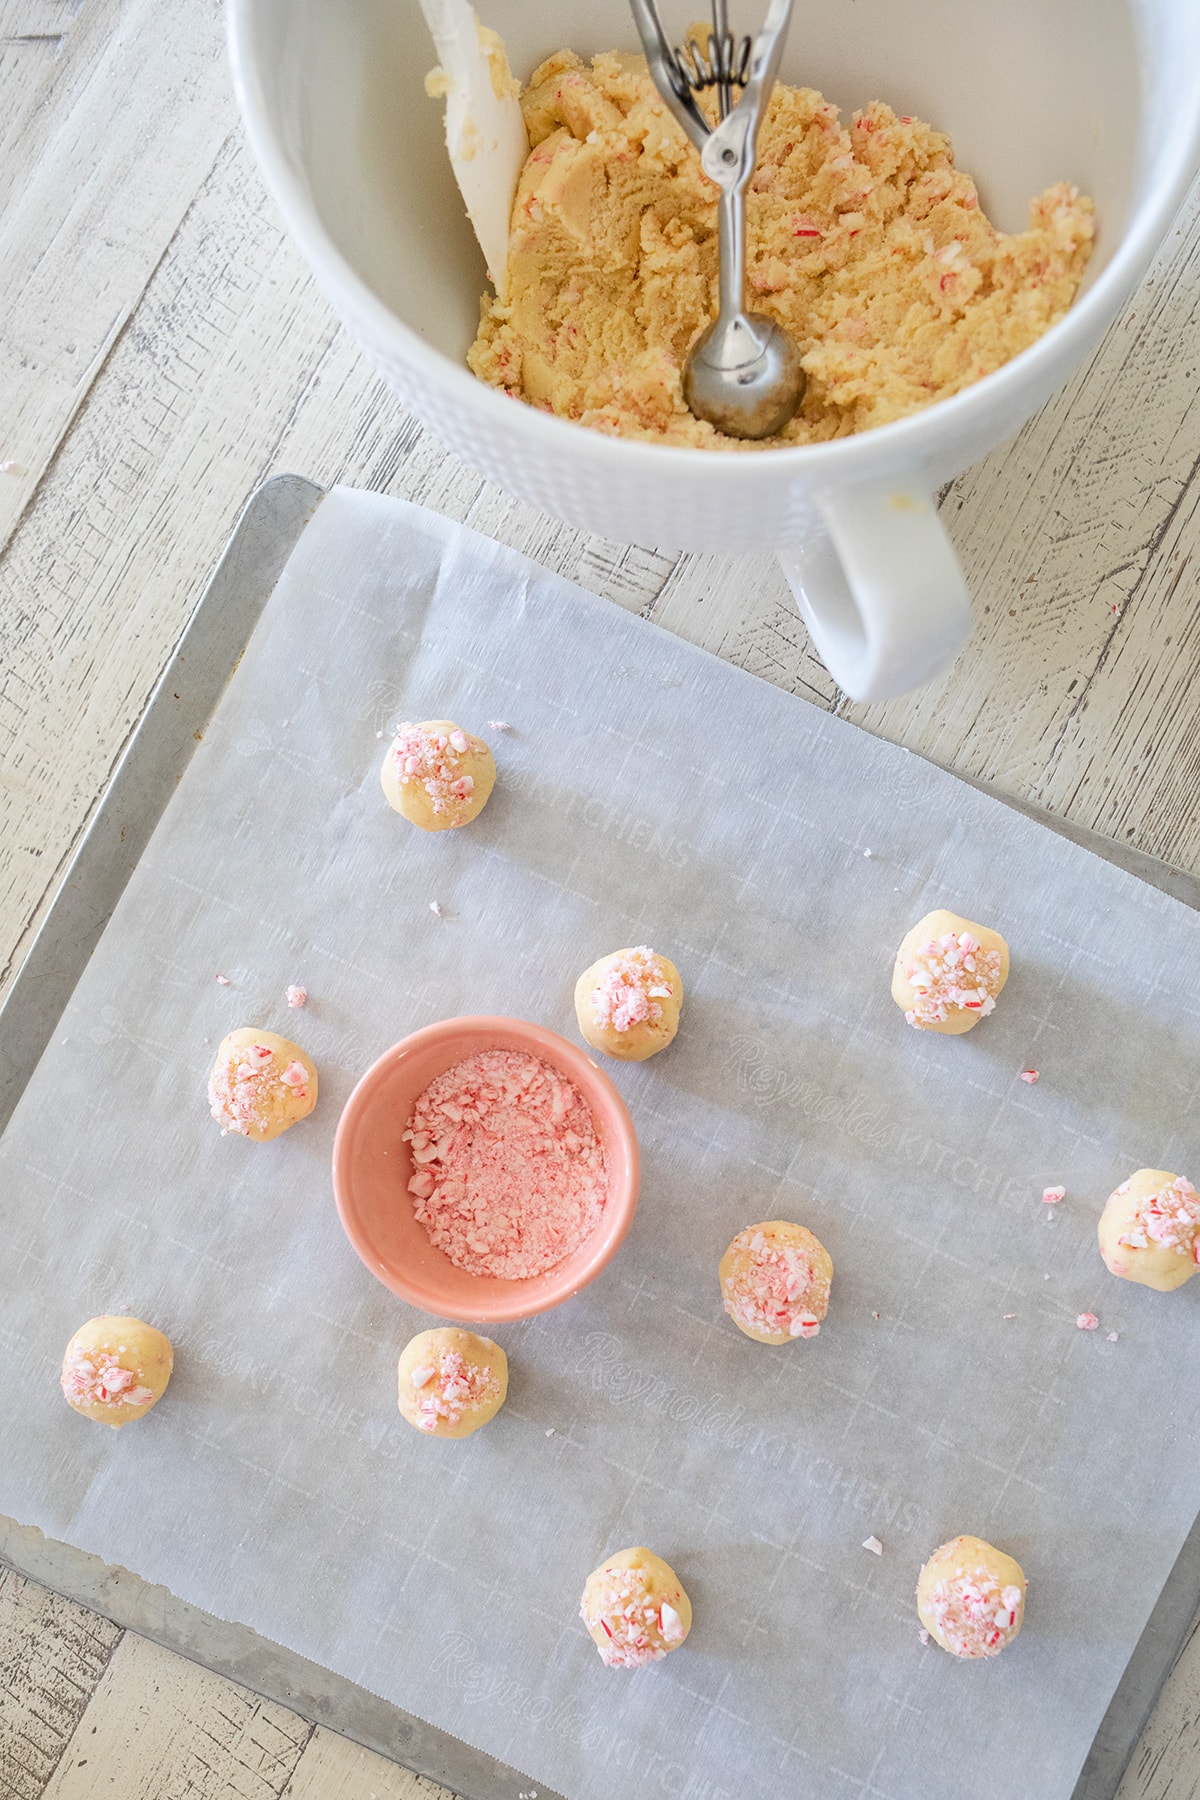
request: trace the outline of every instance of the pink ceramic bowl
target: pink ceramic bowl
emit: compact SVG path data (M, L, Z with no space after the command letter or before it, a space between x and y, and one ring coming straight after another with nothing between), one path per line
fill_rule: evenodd
M584 1051L548 1029L515 1018L480 1016L445 1020L415 1032L385 1052L359 1080L339 1120L333 1151L333 1184L341 1221L354 1248L373 1275L416 1308L450 1320L486 1323L530 1317L571 1299L607 1265L626 1235L636 1208L641 1168L637 1140L627 1108L613 1084ZM413 1172L412 1153L402 1137L416 1097L438 1076L461 1059L489 1049L520 1050L543 1058L577 1086L590 1108L605 1151L609 1175L609 1194L602 1223L576 1252L546 1274L523 1281L478 1277L459 1269L433 1244L414 1214L407 1184Z

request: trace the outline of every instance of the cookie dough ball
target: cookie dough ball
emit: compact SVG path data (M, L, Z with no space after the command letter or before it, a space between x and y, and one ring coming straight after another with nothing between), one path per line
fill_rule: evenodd
M148 1413L166 1390L173 1367L173 1348L165 1334L135 1317L105 1316L92 1319L76 1332L67 1347L62 1364L61 1388L69 1404L85 1417L117 1428Z
M398 1400L400 1414L415 1428L435 1437L464 1438L489 1421L505 1402L508 1381L507 1360L504 1350L491 1340L459 1327L439 1327L417 1334L402 1351L398 1367Z
M829 1309L829 1285L833 1278L833 1260L823 1243L802 1225L794 1225L785 1219L772 1219L761 1225L749 1225L737 1234L717 1267L725 1309L736 1326L757 1344L790 1344L793 1338L815 1338Z
M574 998L580 1032L590 1047L620 1060L643 1061L669 1045L677 1033L682 999L682 982L674 963L643 946L614 952L593 963L577 980Z
M974 1536L958 1536L937 1549L921 1569L916 1592L918 1612L923 1625L942 1648L958 1658L975 1659L997 1656L1021 1631L1027 1582L1019 1564L1010 1556Z
M390 807L424 830L435 832L464 825L479 816L493 789L496 772L493 756L487 744L447 720L401 724L381 766L381 785Z
M610 1667L637 1668L658 1660L684 1643L692 1623L691 1604L672 1568L646 1547L631 1547L610 1557L587 1578L579 1612L604 1661Z
M247 1027L230 1032L219 1046L207 1089L211 1113L225 1136L232 1132L258 1142L270 1141L310 1114L318 1099L318 1076L311 1059L297 1045L274 1033Z
M1098 1225L1099 1249L1110 1273L1164 1293L1180 1287L1195 1274L1200 1263L1200 1194L1186 1179L1162 1170L1140 1169L1117 1188L1107 1201Z
M948 1034L965 1033L993 1010L995 1002L1007 979L1009 970L1009 947L998 933L939 908L925 916L904 938L896 955L891 994L913 1027Z

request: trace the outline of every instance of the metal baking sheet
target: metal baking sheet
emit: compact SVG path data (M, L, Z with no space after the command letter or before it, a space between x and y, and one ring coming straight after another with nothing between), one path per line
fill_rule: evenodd
M10 1096L15 1096L90 948L80 927L97 936L141 844L131 851L131 825L145 839L187 756L258 614L252 590L281 565L320 493L309 484L291 481L274 487L252 504L179 654L124 762L25 969L53 972L58 986L19 979L0 1018L0 1038L10 1059L6 1073ZM1111 1793L1193 1609L1198 1584L1195 1555L1184 1554L1113 1703L1076 1792L1080 1800ZM1155 871L1163 889L1180 893L1180 878L1172 871ZM1106 844L1090 845L1129 867L1129 856ZM229 593L238 593L245 607L239 620L229 612ZM118 852L123 824L126 864L122 871ZM193 685L180 686L180 669ZM78 966L71 968L71 948Z

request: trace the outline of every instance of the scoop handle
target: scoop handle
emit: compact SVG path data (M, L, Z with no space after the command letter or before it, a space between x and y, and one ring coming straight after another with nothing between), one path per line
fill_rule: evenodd
M853 700L877 703L915 689L949 667L971 632L970 602L960 565L928 492L919 485L891 484L851 488L815 495L818 518L803 539L778 550L780 563L820 656L843 691Z

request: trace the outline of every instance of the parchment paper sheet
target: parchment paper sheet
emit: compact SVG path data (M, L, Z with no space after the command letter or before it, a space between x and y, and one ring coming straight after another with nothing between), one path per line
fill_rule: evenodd
M321 504L0 1148L4 1426L0 1508L291 1646L581 1800L637 1795L957 1800L989 1791L1062 1800L1198 1505L1196 1291L1161 1296L1109 1278L1094 1246L1102 1199L1136 1165L1199 1174L1200 919L1180 905L915 759L629 617L458 526L396 501L336 491ZM426 1441L395 1413L395 1356L426 1323L371 1278L340 1233L327 1168L339 1108L367 1063L411 1028L460 1012L514 1013L574 1034L573 980L598 953L645 941L676 959L687 991L679 1040L646 1066L612 1065L644 1149L643 1197L626 1247L588 1292L540 1320L494 1330L512 1362L511 1401L493 1424L466 1442ZM961 1040L912 1032L888 998L891 956L907 926L938 903L1004 930L1014 970L995 1015ZM828 1323L814 1342L763 1349L722 1318L715 1264L738 1228L774 1216L807 1223L830 1248L836 1271ZM918 1640L912 1593L920 1561L961 1530L991 1538L1019 1557L1031 1581L1025 1634L999 1662L963 1666ZM604 1669L575 1615L584 1578L608 1551L641 1541L665 1555L689 1588L697 1620L686 1650L634 1676ZM390 725L436 715L491 735L501 774L488 810L465 831L427 837L385 807L377 775ZM167 1399L146 1422L114 1435L71 1414L56 1390L62 1346L89 1315L129 1309L174 1338L177 1370ZM213 1045L241 1023L294 1034L319 1064L322 1096L313 1118L270 1147L219 1137L203 1098ZM287 983L307 985L308 1008L288 1012Z

